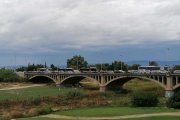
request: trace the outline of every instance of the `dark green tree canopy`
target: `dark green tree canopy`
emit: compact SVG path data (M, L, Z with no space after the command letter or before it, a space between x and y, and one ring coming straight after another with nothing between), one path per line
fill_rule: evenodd
M27 71L35 71L39 68L43 68L44 66L45 65L39 64L35 65L35 64L30 65L30 63L27 68Z
M173 70L180 70L180 65L175 65L173 68Z
M59 68L57 67L53 64L52 65L51 63L50 68L52 68L52 70L57 70Z
M84 59L85 58L79 55L76 55L74 56L70 59L67 60L67 66L68 68L79 69L84 67L85 68L86 68L88 64L86 60Z
M127 71L128 69L128 65L126 64L122 61L114 61L112 64L113 71L114 70L122 70Z
M127 69L132 70L138 70L138 67L142 65L139 64L134 64L128 67L130 68Z
M158 63L155 61L149 61L149 66L158 66Z

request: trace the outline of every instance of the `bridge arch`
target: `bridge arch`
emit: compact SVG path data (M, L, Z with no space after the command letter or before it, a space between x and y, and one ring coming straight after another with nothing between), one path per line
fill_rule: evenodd
M46 75L36 75L31 77L30 76L29 81L36 82L40 82L38 83L43 82L41 83L45 82L49 82L47 81L56 83L56 80ZM41 80L35 81L37 80L33 80L38 78L43 78L48 80L45 81Z
M81 83L79 82L86 78L91 81L93 81L97 83L99 86L100 82L99 81L93 78L87 76L77 75L73 75L71 76L70 76L62 80L60 84L63 84L61 85L66 84L75 84L73 85L77 84Z
M124 86L122 85L129 81L135 78L141 79L142 81L142 79L145 80L151 81L159 85L163 88L165 89L167 87L165 85L151 78L143 77L131 76L133 77L128 77L122 76L124 77L119 77L111 80L104 84L106 85L103 85L107 87L113 85L117 85Z
M173 90L180 89L180 84L177 84L177 85L173 87Z

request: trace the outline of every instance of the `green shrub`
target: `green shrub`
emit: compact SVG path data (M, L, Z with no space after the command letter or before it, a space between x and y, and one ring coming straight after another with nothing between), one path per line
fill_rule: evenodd
M66 95L67 99L68 98L80 99L84 96L83 93L77 90L73 90L75 91L69 91Z
M180 92L175 92L173 96L170 98L168 100L166 106L167 104L167 107L179 109L180 107Z
M32 108L28 111L27 116L30 117L37 116L39 114L37 108Z
M131 102L133 106L140 107L152 107L157 106L159 101L158 98L158 97L155 93L151 92L138 92L138 91L134 93L131 98Z
M4 69L0 69L0 82L21 82L25 81L25 79L18 76L15 72L16 71Z
M46 106L43 107L38 110L38 114L41 115L43 115L51 113L52 111L51 107L46 105Z
M0 101L0 106L5 108L9 108L10 107L10 103L11 101L7 99L6 100Z
M119 106L123 106L128 107L126 106L131 106L130 98L125 96L121 96L123 97L119 97L117 98L112 100L112 103L110 103L110 106L117 106L115 107Z
M101 92L100 95L106 98L109 98L115 96L115 92L111 91L107 91L105 92Z
M30 98L28 101L28 103L34 104L35 105L39 105L40 104L42 100L41 96L38 95L38 96Z

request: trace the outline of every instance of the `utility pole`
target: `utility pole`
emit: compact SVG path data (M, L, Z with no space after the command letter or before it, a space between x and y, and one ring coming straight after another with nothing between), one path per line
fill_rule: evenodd
M167 48L167 64L169 60L169 54L170 48ZM170 72L170 65L168 65L168 72Z
M79 60L77 59L76 69L78 70L78 69L79 63L78 65Z
M121 71L122 69L122 55L120 55L121 59Z

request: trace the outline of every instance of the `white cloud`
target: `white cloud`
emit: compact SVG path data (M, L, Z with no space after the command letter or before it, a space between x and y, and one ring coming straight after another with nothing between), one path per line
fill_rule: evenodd
M24 48L32 48L36 51L46 51L55 52L62 48L69 48L82 49L94 46L118 46L132 44L143 44L151 41L151 43L162 42L179 42L180 36L180 11L179 7L180 1L178 0L115 0L31 0L27 1L23 0L0 0L0 43L0 49L7 48L11 49L12 48L22 49L27 50Z

